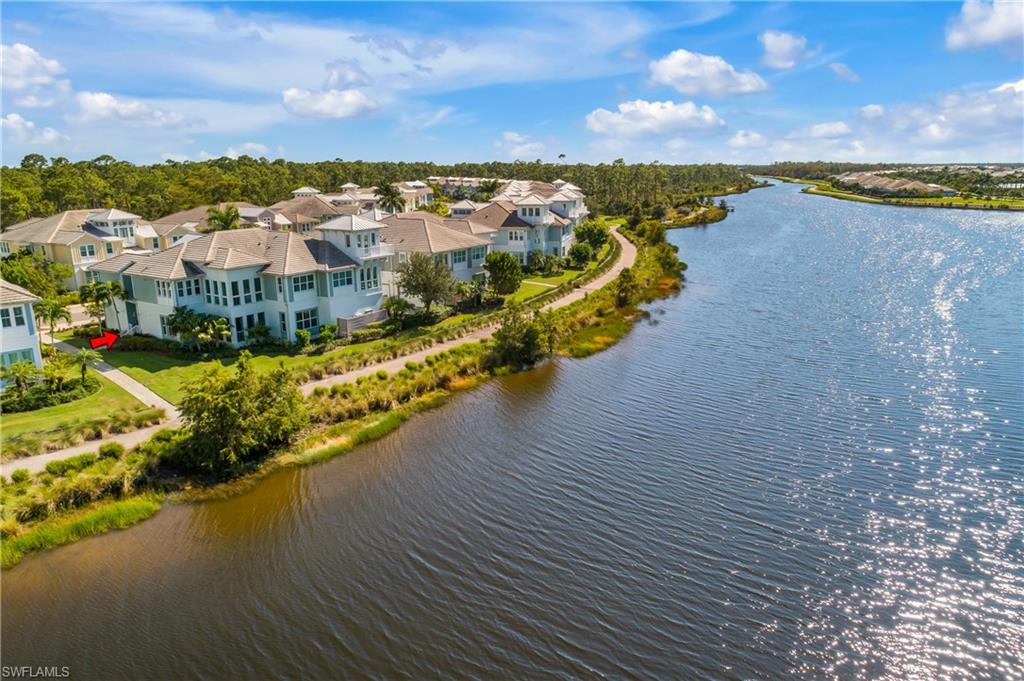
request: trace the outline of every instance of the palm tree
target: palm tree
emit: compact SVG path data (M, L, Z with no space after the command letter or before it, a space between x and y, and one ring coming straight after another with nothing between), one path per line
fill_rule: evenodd
M52 343L54 339L54 329L57 322L62 321L70 323L72 319L71 314L67 306L55 299L45 299L34 306L34 310L37 320L45 321L49 327Z
M183 339L190 339L195 340L195 331L197 323L197 315L189 308L185 306L177 306L167 318L168 330L173 334Z
M66 378L66 373L69 364L68 355L61 353L57 353L43 365L43 371L44 379L53 391L60 392L63 388Z
M86 379L87 368L102 361L102 357L99 352L86 348L80 349L76 354L71 355L71 362L80 368L82 382L84 383Z
M196 335L197 340L205 343L222 342L230 338L232 333L231 327L226 319L213 315L207 315L197 330Z
M241 223L240 213L237 207L233 205L228 205L222 210L216 207L210 207L208 211L207 224L211 231L233 230L239 228Z
M8 366L0 367L0 378L12 381L15 385L20 395L24 392L28 385L41 373L34 363L27 361L19 361Z
M396 185L389 183L384 183L376 189L376 197L382 208L393 213L398 213L404 211L406 203L399 189Z
M97 303L101 303L105 306L108 305L112 306L115 312L115 319L119 322L119 311L116 300L119 298L123 299L127 293L121 283L116 281L108 281L95 284L93 291L93 298Z

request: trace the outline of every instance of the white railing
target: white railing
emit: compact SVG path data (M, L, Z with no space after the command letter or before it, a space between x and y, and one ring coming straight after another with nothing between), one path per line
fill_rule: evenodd
M393 245L387 244L377 244L379 245L357 248L356 251L357 256L361 259L365 259L390 256L394 255L394 249Z

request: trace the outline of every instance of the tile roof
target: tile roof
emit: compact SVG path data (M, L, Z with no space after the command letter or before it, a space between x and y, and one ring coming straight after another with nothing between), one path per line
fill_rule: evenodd
M133 220L141 219L140 216L114 208L110 209L98 211L89 214L89 219L94 220L102 220L106 221L113 220Z
M332 219L318 225L317 229L331 231L335 230L342 231L357 231L371 229L379 229L385 226L380 223L367 217L355 215L344 215Z
M508 228L524 228L532 226L517 215L515 205L508 201L493 201L485 207L467 216L473 221L493 229Z
M57 236L60 232L70 232L76 235L74 239L81 237L82 227L90 213L95 213L94 209L64 211L47 217L37 218L31 218L11 226L2 233L2 240L20 243L70 243L68 234Z
M466 217L459 218L444 218L444 224L448 227L464 233L483 237L487 238L496 233L498 230Z
M290 214L301 214L311 216L319 220L323 215L332 216L346 213L341 209L348 207L334 205L321 194L310 196L298 196L272 204L269 208L284 214L290 218Z
M219 210L224 210L228 207L233 206L239 209L246 208L259 208L248 202L236 201L234 202L224 202L216 204L208 204L199 206L167 215L159 218L153 222L166 223L196 223L196 229L200 230L204 230L208 228L208 213L210 208L216 208Z
M31 303L38 302L42 299L21 286L16 285L5 280L0 279L0 304L7 305L23 303Z
M397 251L409 251L435 254L456 250L489 245L491 241L470 234L464 233L446 225L444 219L431 213L421 212L411 212L389 216L382 221L386 228L381 231L382 241L393 245Z

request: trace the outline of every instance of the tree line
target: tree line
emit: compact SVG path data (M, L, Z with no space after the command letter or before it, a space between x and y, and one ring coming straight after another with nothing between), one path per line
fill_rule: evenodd
M245 201L265 206L290 197L293 189L305 185L336 192L347 181L371 187L432 176L485 177L550 181L560 178L579 186L588 195L590 210L611 214L626 213L638 204L648 212L660 206L683 205L701 196L746 188L753 184L745 171L727 164L670 165L657 163L627 164L622 159L600 164L571 164L530 161L442 164L426 162L383 162L335 160L304 163L244 156L196 162L168 161L160 164L137 165L105 155L89 160L73 162L63 157L48 158L30 153L18 165L0 168L0 216L3 228L26 219L72 209L116 207L152 219L199 205L232 201Z

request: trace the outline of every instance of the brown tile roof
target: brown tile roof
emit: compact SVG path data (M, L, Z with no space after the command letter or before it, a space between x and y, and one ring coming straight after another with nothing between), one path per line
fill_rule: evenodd
M6 241L21 243L69 243L82 235L82 226L90 213L95 213L96 209L64 211L44 218L31 218L11 226L4 231L1 238Z
M469 219L492 229L509 228L522 228L531 227L528 223L518 216L515 205L508 201L495 201L483 208L470 214Z
M445 226L467 234L479 236L486 238L496 233L498 230L466 217L458 218L445 218L444 221Z
M198 223L197 229L204 230L208 228L208 212L210 208L216 208L219 210L223 210L230 206L238 208L247 207L251 207L255 208L254 204L238 201L232 202L224 202L216 204L210 204L198 206L161 217L154 221L158 223L171 223L178 224L188 222L193 222Z
M5 280L0 279L0 304L7 305L23 303L31 303L38 302L42 299L21 286L16 285Z
M397 251L405 251L422 252L431 254L489 245L491 241L473 235L461 232L446 225L444 219L431 213L423 212L411 212L390 216L380 221L387 227L381 231L382 241L394 245Z
M320 194L311 196L298 196L272 204L269 208L284 214L291 219L293 214L300 214L312 216L318 220L323 216L331 216L347 214L341 210L345 206L335 206Z

